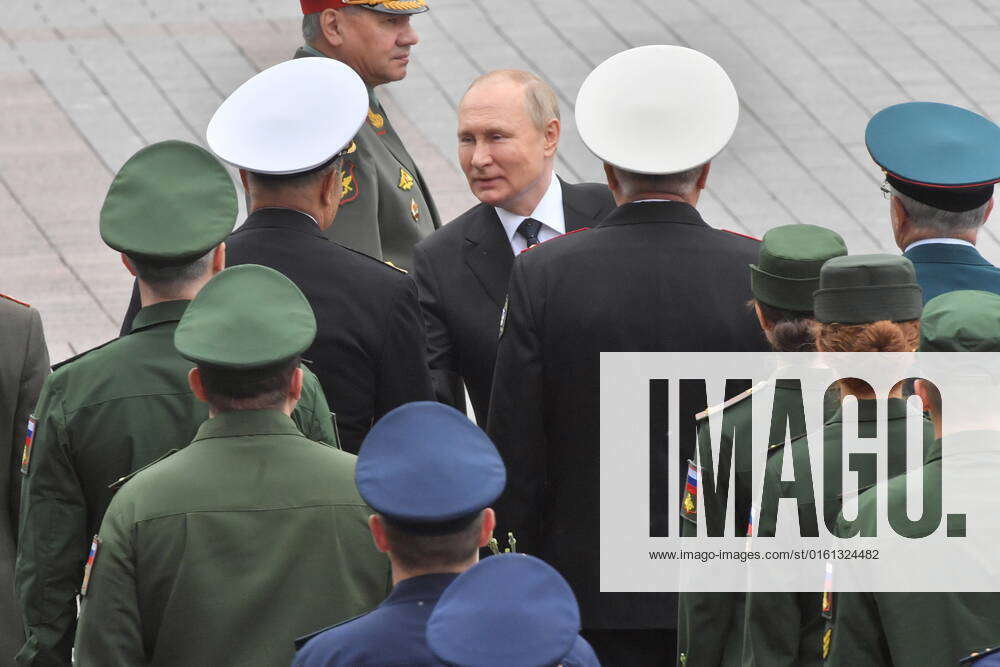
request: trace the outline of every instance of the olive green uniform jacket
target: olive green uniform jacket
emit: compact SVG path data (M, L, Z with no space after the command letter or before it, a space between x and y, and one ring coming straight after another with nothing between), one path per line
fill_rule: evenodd
M345 157L342 175L342 196L340 208L332 225L324 233L333 241L408 271L412 268L413 246L441 226L440 217L424 178L390 122L373 89L368 87L370 106L368 117L355 138L354 151ZM304 45L297 50L294 57L326 57L320 51Z
M812 592L786 593L751 593L747 595L745 613L744 664L765 667L801 667L823 664L823 638L828 620L822 614L822 591ZM814 471L813 475L824 474L824 493L829 494L832 487L831 473L841 466L843 425L842 412L838 410L824 426L823 438L798 439L790 442L792 457L809 465L809 446L819 447L830 441L831 447L824 447L824 472ZM905 440L907 407L904 399L890 398L887 402L887 438ZM769 456L765 470L764 490L776 488L780 483L785 445L769 447ZM859 437L874 437L878 424L873 399L858 401ZM823 512L819 516L829 524L836 520L842 506L842 495L837 493L828 497L834 502L823 502ZM799 498L798 503L801 526L808 521L815 522L816 510L811 498ZM754 535L774 535L775 525L762 516ZM905 462L889 457L888 469L890 476L905 471ZM924 442L933 441L933 424L924 419ZM845 472L844 483L850 478Z
M830 654L827 664L836 666L955 665L959 660L1000 640L1000 593L862 593L840 592L834 598L834 616ZM976 478L967 480L982 505L981 489L995 486L1000 463L997 433L968 432L947 436L949 466L964 458L963 469L976 468ZM942 472L941 442L936 440L923 469L931 492L940 497ZM886 493L889 504L905 507L906 475L889 480ZM864 509L877 504L877 495L870 489L859 496L859 516L866 516ZM912 535L926 534L926 528L919 522ZM860 522L870 530L874 526ZM969 506L958 501L958 507ZM841 517L837 527L844 525Z
M679 597L678 649L684 667L720 666L729 667L742 665L745 593L741 592L713 593L691 593L681 592ZM734 442L732 469L736 472L736 481L734 509L737 519L737 535L745 534L750 513L752 493L752 451L746 451L744 456L738 456L736 449L737 445L751 450L752 441L748 438ZM745 393L741 400L725 408L725 415L739 432L746 432L752 422L752 402L744 399L759 392ZM799 399L800 391L798 382L779 379L773 382L773 404L776 409ZM696 532L694 515L682 512L681 536L695 536ZM701 460L701 475L706 476L716 474L710 461ZM698 429L699 441L708 431L708 423L703 420ZM724 430L721 437L725 443L731 439L732 432ZM792 438L799 437L803 433L793 433ZM709 502L705 496L702 502ZM733 519L727 515L727 522Z
M49 372L49 359L38 311L26 305L0 295L0 410L0 426L3 434L0 438L0 665L13 664L14 657L23 641L21 616L14 592L14 572L19 505L21 456L27 433L28 418L35 405L44 380Z
M384 599L390 587L389 561L375 549L367 524L369 513L354 484L355 456L304 438L290 418L274 409L223 413L203 423L190 446L139 472L124 485L112 501L102 526L83 600L75 648L79 666L139 665L218 666L226 665L285 666L292 661L295 638L368 611Z
M69 665L77 609L76 602L89 545L113 494L108 485L161 457L166 451L187 445L208 415L208 406L195 397L188 386L187 374L194 365L180 356L173 344L174 331L189 301L170 301L143 308L137 315L131 333L62 364L46 381L35 414L37 421L33 444L26 460L16 582L28 637L17 659L24 665ZM303 431L318 441L337 442L326 400L315 376L307 371L296 419Z

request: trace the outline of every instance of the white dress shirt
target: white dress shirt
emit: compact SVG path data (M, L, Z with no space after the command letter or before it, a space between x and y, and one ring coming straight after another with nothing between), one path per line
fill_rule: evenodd
M907 246L903 253L910 251L910 249L927 244L941 244L964 245L975 248L974 244L961 239L951 238L931 238L917 241Z
M565 234L565 221L561 185L554 172L550 177L550 183L543 197L529 216L518 215L499 207L494 208L505 231L513 252L515 256L527 248L526 238L516 233L521 223L528 217L538 220L542 225L538 234L540 242L544 242L558 236Z

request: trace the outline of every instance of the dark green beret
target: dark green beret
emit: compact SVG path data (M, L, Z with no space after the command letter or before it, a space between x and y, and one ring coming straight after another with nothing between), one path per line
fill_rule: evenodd
M313 342L316 332L316 321L310 305L298 287L281 273L263 266L249 264L228 268L213 277L201 290L186 310L175 332L174 343L181 355L197 364L233 370L249 370L278 365L302 354Z
M963 290L944 293L930 300L924 308L921 320L920 351L939 352L965 351L970 352L1000 352L1000 295L984 291Z
M914 320L919 318L922 310L922 291L916 280L914 267L910 260L902 256L882 254L837 257L829 260L822 267L820 275L820 288L814 293L814 309L816 321L824 323L861 324L885 320L898 321Z
M765 233L760 246L758 263L751 266L751 290L757 300L773 307L792 311L812 313L813 309L813 294L819 286L820 269L827 260L847 254L846 244L839 234L823 227L803 224L792 224L774 228Z
M223 241L232 230L238 214L237 195L232 181L223 165L205 149L190 143L172 140L151 145L134 154L117 173L104 202L100 217L101 238L112 248L138 260L164 265L188 263L204 255Z

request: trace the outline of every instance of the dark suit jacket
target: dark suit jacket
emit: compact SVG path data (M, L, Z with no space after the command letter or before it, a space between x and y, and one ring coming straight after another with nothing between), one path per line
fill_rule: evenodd
M317 335L313 344L303 355L321 383L331 410L335 413L343 449L355 454L373 422L395 407L408 402L434 399L426 358L426 338L414 281L402 272L372 258L327 240L309 216L287 209L270 208L256 211L226 241L227 266L253 263L271 267L288 277L302 290L313 309L317 322ZM129 327L134 316L132 303L125 322ZM133 303L138 305L137 290L133 293Z
M506 296L508 281L514 257L504 229L493 206L481 203L467 211L419 243L414 249L414 273L427 328L430 365L438 400L461 408L464 398L455 377L465 380L478 423L485 425L497 346L499 319ZM569 184L561 181L566 232L593 226L615 207L607 185L593 183Z
M945 292L961 290L979 290L1000 294L1000 270L984 258L976 248L963 245L934 243L929 243L913 248L903 254L914 263L918 283L922 286L924 303Z
M580 603L583 628L676 628L676 594L599 594L599 556L600 352L607 351L760 351L768 349L757 322L745 304L751 296L748 264L757 261L758 242L709 227L694 208L681 202L631 203L618 208L594 229L556 239L524 253L515 262L510 281L508 313L499 345L487 428L507 465L508 487L496 507L499 536L514 531L519 550L538 555L557 568L569 581ZM651 450L651 471L666 470L666 447ZM689 406L688 420L693 424L693 414L703 406Z

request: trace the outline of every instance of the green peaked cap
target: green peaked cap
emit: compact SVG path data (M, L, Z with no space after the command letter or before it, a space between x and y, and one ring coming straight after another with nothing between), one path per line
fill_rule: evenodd
M813 293L819 286L820 269L827 260L847 254L846 244L841 236L833 231L820 226L801 224L793 224L773 228L765 233L760 246L758 263L751 266L751 290L757 300L773 307L791 311L812 313L813 309Z
M238 215L237 195L232 181L223 165L205 149L190 143L170 140L151 145L134 154L116 174L104 202L100 216L100 235L108 246L138 260L164 265L188 263L204 255L222 242L232 230Z
M316 321L310 305L298 287L282 274L272 269L258 265L249 264L228 268L213 277L201 290L185 311L174 335L175 346L181 355L197 364L233 370L249 370L278 365L302 354L313 342L316 332Z
M820 288L814 293L814 308L816 320L823 323L864 324L883 320L902 321L919 319L922 309L922 291L916 280L915 270L911 261L903 256L884 254L871 254L839 257L828 260L822 267L820 277Z
M962 290L942 294L930 300L924 308L921 320L920 351L941 352L965 351L970 352L989 352L1000 351L1000 295L984 291Z

